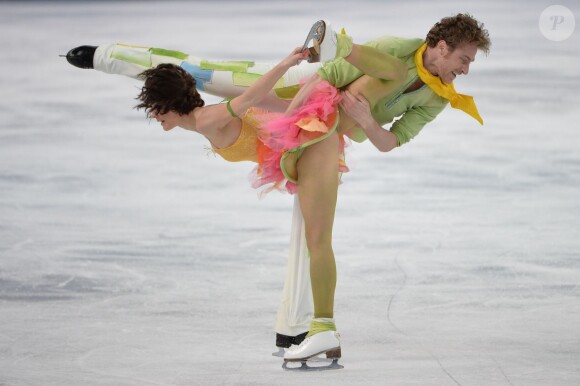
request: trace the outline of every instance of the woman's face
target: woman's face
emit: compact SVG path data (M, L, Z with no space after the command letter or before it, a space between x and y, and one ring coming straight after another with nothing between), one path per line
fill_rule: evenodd
M166 113L162 114L155 110L152 110L150 117L161 123L162 128L166 131L168 131L178 126L178 123L180 115L174 111L169 111Z

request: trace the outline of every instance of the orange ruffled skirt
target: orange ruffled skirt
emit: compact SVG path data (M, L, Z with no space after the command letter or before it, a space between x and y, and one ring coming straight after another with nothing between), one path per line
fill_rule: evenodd
M307 147L325 139L337 129L339 118L337 105L340 100L340 95L335 87L326 82L320 82L303 105L296 109L292 115L269 112L265 110L254 108L249 109L242 119L242 129L239 137L235 143L227 148L213 150L225 159L233 162L247 160L259 163L250 174L250 180L253 187L258 188L264 187L262 194L268 193L274 189L281 191L286 191L292 194L296 193L298 180L296 164L302 153ZM338 179L341 173L349 172L344 160L345 141L343 136L339 134L340 144L336 154L339 159Z

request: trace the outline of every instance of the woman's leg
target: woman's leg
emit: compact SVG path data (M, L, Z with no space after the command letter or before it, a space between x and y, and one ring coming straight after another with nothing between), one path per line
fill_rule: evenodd
M332 247L332 234L338 187L338 153L339 139L337 133L333 133L326 139L307 148L297 162L298 178L298 195L304 219L307 246L310 253L310 270L311 282L314 304L314 318L333 318L334 296L336 284L336 268L334 255Z
M332 31L329 33L335 33L336 41L336 49L335 58L344 58L346 61L354 66L364 74L377 78L385 80L397 80L406 77L407 65L401 60L385 52L373 47L364 45L354 44L350 36L343 33L336 33Z
M368 46L353 44L352 49L349 55L344 59L357 68L365 74L378 79L401 81L405 79L407 71L407 65L401 60L385 52L379 51L378 49Z

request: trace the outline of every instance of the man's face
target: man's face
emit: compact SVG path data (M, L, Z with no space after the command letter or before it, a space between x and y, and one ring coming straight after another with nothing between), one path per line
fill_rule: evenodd
M468 43L460 45L453 51L444 41L440 41L436 46L437 60L434 64L437 72L435 75L439 76L443 83L451 84L458 75L467 75L469 71L469 66L475 59L477 51L477 45L474 43Z

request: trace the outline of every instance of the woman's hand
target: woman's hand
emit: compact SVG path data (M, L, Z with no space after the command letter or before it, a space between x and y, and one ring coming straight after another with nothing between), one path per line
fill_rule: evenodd
M297 65L303 60L307 59L308 55L308 51L307 50L303 51L301 47L297 47L284 59L280 62L280 65L289 68L295 65Z

